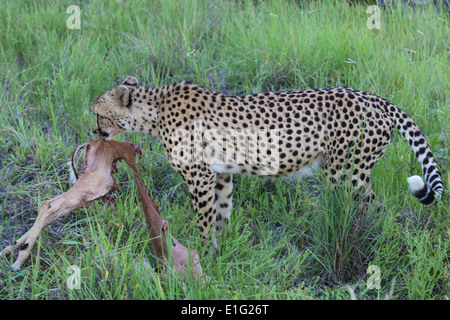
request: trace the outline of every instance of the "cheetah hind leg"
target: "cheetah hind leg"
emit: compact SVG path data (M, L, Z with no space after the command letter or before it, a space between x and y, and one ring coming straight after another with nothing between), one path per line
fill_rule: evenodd
M370 206L375 205L379 209L383 205L380 203L372 203L375 199L375 195L373 191L373 185L370 181L370 169L362 169L354 164L345 166L340 164L328 166L325 171L325 175L330 184L330 188L336 189L340 186L344 186L346 192L350 192L353 194L352 199L358 203L357 207L358 211L363 212L367 210ZM349 169L345 169L346 166Z

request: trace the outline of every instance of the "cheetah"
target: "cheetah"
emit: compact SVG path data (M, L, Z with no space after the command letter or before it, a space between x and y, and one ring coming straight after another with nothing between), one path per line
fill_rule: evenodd
M370 173L389 143L394 127L406 138L421 165L426 184L420 176L413 176L407 179L411 192L423 204L431 204L436 196L441 197L444 189L435 159L422 132L407 114L390 102L373 94L346 87L296 90L250 94L241 96L225 95L193 83L185 81L159 87L141 86L136 78L128 76L123 83L102 94L91 107L95 117L94 132L108 140L122 132L139 132L148 134L162 141L171 165L182 177L187 184L198 219L198 228L205 241L213 234L220 231L229 224L232 205L232 174L243 174L273 177L289 176L300 177L311 175L320 168L333 184L343 178L348 179L355 186L366 190L364 196L371 196Z

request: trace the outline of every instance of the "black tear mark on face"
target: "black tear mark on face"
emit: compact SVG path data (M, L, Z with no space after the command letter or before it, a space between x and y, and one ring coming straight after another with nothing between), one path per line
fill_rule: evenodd
M101 131L99 121L99 117L97 113L96 116L96 120L98 131Z
M128 109L131 107L132 103L132 90L129 90L129 93L128 102L126 106L127 110Z
M96 120L97 126L97 130L94 129L94 134L96 134L101 137L107 138L109 135L109 134L102 131L100 127L99 121L99 117L97 113L96 115Z

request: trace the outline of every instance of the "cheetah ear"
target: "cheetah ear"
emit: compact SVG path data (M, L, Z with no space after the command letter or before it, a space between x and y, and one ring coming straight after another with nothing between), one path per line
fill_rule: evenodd
M129 88L123 85L120 85L116 87L114 93L115 97L121 101L122 105L123 106L127 106L129 103L129 98L130 100L129 93Z
M130 76L127 76L123 83L123 85L133 86L137 86L139 84L138 80L134 77Z

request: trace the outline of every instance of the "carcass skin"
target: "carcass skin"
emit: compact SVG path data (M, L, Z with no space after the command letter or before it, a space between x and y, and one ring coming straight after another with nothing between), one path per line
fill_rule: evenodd
M141 157L141 152L139 148L130 142L123 142L112 140L108 141L100 138L89 143L78 146L72 156L72 165L74 169L76 155L81 148L85 148L82 169L77 183L69 190L56 198L45 201L41 205L39 214L33 226L13 245L5 248L1 254L6 256L19 249L18 257L11 267L14 271L19 270L24 262L28 259L37 238L42 229L53 223L58 219L77 209L86 207L95 200L105 197L112 187L118 189L112 174L117 171L116 162L123 159L132 169L135 176L139 194L143 207L147 225L150 233L153 250L159 267L161 263L168 263L169 251L167 247L167 240L168 228L167 221L163 220L156 206L149 196L141 179L135 160L137 153ZM174 270L185 280L188 272L192 270L191 277L197 281L202 275L202 271L197 250L189 250L172 237L172 248L171 252Z

